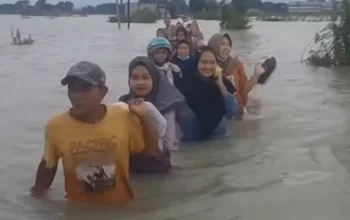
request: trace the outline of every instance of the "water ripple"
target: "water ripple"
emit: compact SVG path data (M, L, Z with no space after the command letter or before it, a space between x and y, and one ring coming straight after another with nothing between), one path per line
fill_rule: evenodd
M89 60L98 63L107 72L107 83L110 89L107 99L113 101L128 90L127 79L127 68L130 60L135 56L144 55L146 46L161 23L148 25L132 24L129 31L124 25L121 31L117 26L106 22L106 16L90 16L86 18L70 18L48 19L41 17L22 19L18 16L1 16L0 23L0 58L2 70L0 74L2 101L0 105L0 118L2 125L0 136L2 143L0 161L0 203L1 219L85 219L168 219L225 219L229 220L248 219L285 219L286 215L278 212L281 203L291 208L309 198L327 195L327 201L333 187L317 188L331 179L338 190L343 189L334 182L339 179L330 162L324 159L333 153L349 171L349 137L350 78L347 69L330 69L308 67L299 63L300 55L307 43L324 24L312 23L256 22L251 30L229 32L234 42L235 54L244 61L247 74L251 75L254 63L270 55L277 56L279 65L270 82L255 93L263 101L263 108L260 116L247 116L245 120L232 123L230 138L185 146L173 156L174 171L167 176L131 177L137 198L128 208L121 210L84 210L68 205L64 199L62 169L58 172L53 189L46 201L34 200L27 195L33 180L38 160L42 157L43 146L43 127L51 116L66 109L69 105L66 95L66 88L60 86L60 81L72 64L82 60ZM37 41L34 45L27 47L14 47L9 45L9 30L12 25L25 33L31 33ZM198 21L206 38L219 31L218 21ZM298 193L300 200L288 200L288 196L278 195L318 182L313 189L318 194L314 194L309 190L291 192ZM314 219L315 212L308 213L303 210L292 213L304 213L304 217L295 219ZM332 152L320 151L323 146L332 146ZM284 191L281 185L293 185ZM320 203L322 199L304 205ZM253 218L254 210L258 213Z

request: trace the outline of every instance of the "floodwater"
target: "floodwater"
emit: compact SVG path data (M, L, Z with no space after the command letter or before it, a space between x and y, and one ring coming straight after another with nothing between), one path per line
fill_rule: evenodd
M47 120L56 113L66 110L69 105L66 95L66 88L60 86L60 80L72 64L81 60L89 60L100 64L108 74L107 79L110 90L107 100L114 101L127 90L127 64L136 55L144 55L146 46L162 23L147 25L132 24L129 32L124 25L119 31L116 24L105 23L106 17L98 16L50 19L44 18L22 19L18 16L0 16L0 66L1 97L0 110L1 131L0 178L0 219L30 220L49 219L87 220L92 219L209 220L314 220L349 220L350 191L348 173L350 166L349 136L350 128L350 82L349 69L333 70L309 67L300 63L301 54L306 44L313 38L316 31L324 27L325 23L310 23L256 22L252 30L230 33L234 40L237 53L245 62L250 73L255 62L269 55L275 55L278 59L278 68L268 84L254 93L262 99L264 108L258 117L251 116L240 122L233 122L230 139L212 141L202 144L185 146L173 155L174 171L166 176L132 177L133 184L137 198L128 207L116 210L85 210L67 205L64 196L62 169L58 173L47 201L36 200L29 197L29 189L32 185L37 165L43 150L43 129ZM32 35L37 41L34 45L19 47L9 45L9 31L12 26ZM218 23L213 21L199 21L206 38L218 31Z

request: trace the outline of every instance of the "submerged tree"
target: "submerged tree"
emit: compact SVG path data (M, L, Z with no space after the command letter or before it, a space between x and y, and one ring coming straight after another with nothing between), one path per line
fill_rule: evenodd
M225 3L225 1L223 0L221 3L222 11L221 9L222 16L220 24L221 27L225 29L229 29L233 30L238 29L248 29L252 26L250 25L249 24L249 20L246 16L246 11L248 10L249 6L246 0L233 0L229 3Z
M337 7L336 1L333 1L334 9L334 13L332 18L332 22L319 32L317 33L310 49L308 49L309 54L305 60L309 64L317 66L325 66L346 65L350 65L350 4L348 0L343 0L341 3L341 7Z

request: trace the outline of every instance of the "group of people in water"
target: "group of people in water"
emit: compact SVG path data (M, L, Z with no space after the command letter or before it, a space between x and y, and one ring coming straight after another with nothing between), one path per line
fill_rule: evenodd
M276 60L273 56L255 67L253 75L249 78L245 73L243 64L239 59L230 55L233 42L229 34L221 33L213 35L205 46L202 32L199 29L196 20L186 26L180 21L175 26L170 24L170 20L165 19L165 28L157 29L157 37L151 40L147 47L145 56L134 57L129 64L128 73L129 92L121 96L116 103L103 104L103 100L108 91L105 72L95 63L83 61L72 66L60 83L68 86L68 97L72 105L69 110L56 116L47 123L45 130L45 146L43 156L38 168L34 185L31 192L34 197L42 197L49 189L55 176L59 159L62 159L67 197L71 202L89 205L105 205L124 204L134 197L130 184L129 173L156 174L168 173L171 169L171 153L178 148L181 142L190 141L204 141L211 138L225 137L227 132L227 123L233 119L242 120L248 101L248 94L256 84L265 84L276 67Z
M165 19L164 23L165 23L166 27L157 29L157 34L156 32L157 37L163 37L168 39L171 44L172 48L175 48L177 45L179 40L188 40L188 41L194 48L198 48L204 45L204 39L203 34L200 30L197 22L195 19L192 23L188 23L185 27L183 20L179 18L175 26L173 23L172 25L170 19Z

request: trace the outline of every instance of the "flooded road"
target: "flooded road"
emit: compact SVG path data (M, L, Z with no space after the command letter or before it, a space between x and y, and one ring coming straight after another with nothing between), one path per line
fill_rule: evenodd
M350 168L349 136L350 132L350 80L349 69L332 70L309 67L300 63L301 54L306 44L313 38L316 31L324 27L325 23L310 23L256 22L251 30L243 32L231 32L237 53L246 63L247 71L251 73L255 62L269 55L278 57L278 68L268 84L254 93L263 99L264 107L260 116L232 123L231 139L211 141L200 145L187 145L173 155L174 170L170 175L132 178L137 198L130 206L117 210L84 210L74 207L69 207L64 199L64 192L62 170L59 171L47 201L35 200L29 197L29 189L33 183L36 167L43 151L43 129L46 121L56 113L66 110L69 105L65 87L60 86L60 80L73 63L84 60L97 62L106 72L109 89L108 100L114 101L127 90L127 65L134 56L145 54L146 45L162 24L142 25L132 24L130 31L117 29L117 25L106 23L105 16L49 19L43 18L22 19L18 16L0 16L0 62L2 69L0 73L1 93L0 113L1 127L0 139L2 143L0 158L0 219L32 220L47 219L59 220L122 219L178 220L305 220L349 220L350 191L348 175ZM9 45L9 31L12 26L30 34L38 41L30 47L17 47ZM200 21L206 39L219 30L217 21Z

